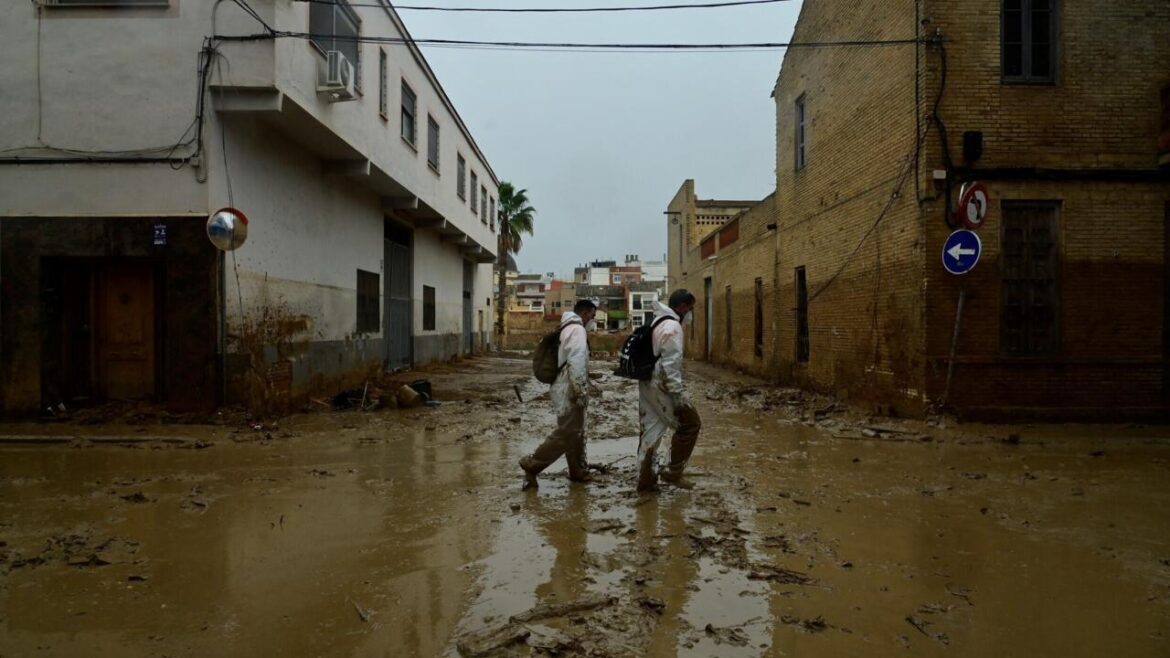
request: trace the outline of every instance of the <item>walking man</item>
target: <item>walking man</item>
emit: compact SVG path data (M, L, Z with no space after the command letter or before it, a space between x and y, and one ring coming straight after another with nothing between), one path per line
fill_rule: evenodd
M519 463L525 474L524 489L537 486L537 475L564 454L568 463L569 479L574 482L590 482L586 460L584 424L590 385L587 371L589 355L586 332L595 328L596 305L590 300L578 300L573 311L564 312L559 328L560 336L558 355L559 373L550 389L550 397L557 420L557 427L532 455L522 458Z
M657 358L652 379L639 382L639 414L641 431L638 452L639 478L637 488L640 492L655 491L658 478L672 485L690 489L692 485L681 477L693 450L701 427L701 419L684 387L682 367L684 345L682 321L696 304L694 295L682 288L670 294L669 307L656 302L652 339L653 354ZM657 448L668 431L674 431L669 448L667 465L660 475L656 454Z

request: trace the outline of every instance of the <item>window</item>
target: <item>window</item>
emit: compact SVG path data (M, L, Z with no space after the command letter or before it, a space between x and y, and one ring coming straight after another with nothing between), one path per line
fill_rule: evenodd
M756 278L754 287L755 291L754 333L754 353L757 358L762 358L763 354L763 278Z
M480 191L480 214L481 220L485 225L487 222L487 195L486 188L481 186Z
M612 277L612 283L614 284L618 284L622 283L622 275L620 274L614 274Z
M433 331L436 327L436 291L434 287L423 285L423 331Z
M800 170L804 168L806 164L806 112L805 95L802 94L796 101L795 108L795 169Z
M357 40L360 35L360 22L355 11L343 0L335 0L331 2L318 2L310 4L310 23L309 30L312 35L311 42L324 53L331 51L340 51L353 66L355 73L355 87L361 88L360 44Z
M440 141L439 125L432 117L428 115L428 153L427 157L428 165L438 174L440 161L439 159Z
M495 228L497 215L496 202L494 197L490 199L489 220L489 224L492 232L495 232Z
M1001 50L1002 81L1021 83L1052 83L1055 79L1056 49L1056 0L1002 0Z
M461 200L466 199L466 163L464 158L461 154L457 154L457 194Z
M643 295L632 295L632 310L642 310L643 306Z
M729 354L732 347L732 290L731 286L726 286L725 291L725 347Z
M379 295L380 279L377 273L360 270L357 271L357 316L356 333L377 333L380 329Z
M477 196L478 184L478 179L477 174L473 171L470 177L470 207L472 214L478 214L478 200Z
M401 123L401 134L404 139L413 146L416 144L417 132L416 118L417 106L417 102L416 95L404 79L401 85L402 96L401 105L402 110Z
M384 120L388 118L388 100L387 79L388 57L386 51L379 49L379 114Z
M1059 352L1059 313L1060 295L1058 275L1059 257L1056 241L1057 203L1008 203L1004 202L1002 217L1001 350L1006 354L1019 356L1050 355Z
M807 363L810 359L809 323L808 318L808 298L806 274L805 266L795 268L796 290L796 363Z

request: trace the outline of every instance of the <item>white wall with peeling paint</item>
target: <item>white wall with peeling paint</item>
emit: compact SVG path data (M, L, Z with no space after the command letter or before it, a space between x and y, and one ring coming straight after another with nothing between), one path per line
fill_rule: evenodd
M168 151L195 124L199 54L208 36L258 34L262 27L230 1L172 0L164 7L57 7L35 2L11 3L0 22L0 195L0 217L116 217L189 216L196 222L216 208L235 204L250 218L248 243L227 259L225 316L229 335L267 314L308 318L297 340L325 342L350 340L356 331L356 269L377 272L384 287L383 221L388 203L405 201L419 219L415 232L414 331L422 334L422 285L433 285L437 290L436 333L463 334L462 283L464 257L489 259L497 249L495 228L457 194L456 157L466 158L467 185L474 172L492 200L498 200L497 178L417 47L398 44L362 44L362 94L354 101L333 103L316 89L324 54L307 40L287 38L221 43L208 83L201 157L177 169L166 162L96 164L84 158L120 158L134 155L186 157L192 146ZM308 33L310 4L283 0L249 0L262 19L279 30ZM406 36L405 26L393 12L381 7L357 7L363 36ZM472 331L479 332L479 312L490 335L491 264L476 264ZM417 141L412 147L400 135L402 79L417 93ZM440 124L440 164L437 172L427 164L427 116ZM387 115L379 114L379 50L387 52ZM435 220L467 239L461 247L446 241L430 227ZM52 158L56 164L18 164L14 158Z

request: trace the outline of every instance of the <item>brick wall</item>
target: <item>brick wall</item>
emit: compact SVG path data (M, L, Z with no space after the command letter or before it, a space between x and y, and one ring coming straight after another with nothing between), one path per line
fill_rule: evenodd
M681 222L670 225L670 288L687 287L700 302L687 341L687 355L913 413L942 398L959 288L968 290L949 403L960 411L1048 411L1059 415L1157 409L1165 403L1163 339L1166 234L1170 201L1170 175L1157 169L1162 90L1170 83L1170 4L1122 0L1105 4L1060 2L1058 76L1052 85L1008 85L1000 80L999 0L865 0L804 2L794 41L906 39L937 32L945 39L946 82L943 94L943 50L932 44L790 49L775 89L777 192L739 218L739 238L704 255L695 236L706 236L692 181L686 181L668 207ZM1001 344L1002 203L1017 201L1057 201L1059 350L1042 358L1007 357ZM931 172L949 168L952 190L963 180L988 180L993 207L980 233L985 250L978 268L961 279L943 271L940 252L948 233L945 185L936 187ZM807 271L809 360L798 364L795 268ZM805 166L796 169L795 105L802 95L806 111ZM755 354L755 279L764 282L764 355ZM978 162L963 162L962 132L983 131L984 155ZM947 136L949 163L932 113L937 98ZM728 337L727 288L731 287L731 331Z
M949 133L948 146L956 165L969 167L969 178L989 180L993 209L980 233L985 251L977 269L961 280L946 274L935 264L949 229L944 223L944 199L932 199L922 205L928 248L926 323L928 327L928 390L938 399L945 386L946 362L959 287L968 289L950 401L955 408L982 411L1010 408L1061 412L1098 409L1110 413L1155 408L1164 403L1162 347L1166 203L1170 202L1170 177L1141 174L1156 170L1160 111L1159 90L1170 82L1170 4L1125 0L1106 3L1059 2L1057 81L1048 85L1014 85L1001 83L998 2L929 2L928 16L947 38L948 91L939 110ZM1002 203L1014 200L1058 202L1056 243L1059 256L1059 350L1053 355L1026 358L1006 356L1001 341ZM984 133L984 155L974 164L962 161L961 136L965 130ZM932 134L923 174L944 165L940 141ZM1043 168L1067 172L1039 176L1003 174L1006 168ZM930 80L939 80L941 57L932 53L927 69Z
M874 47L795 49L787 51L775 93L777 109L777 203L779 211L775 358L780 378L852 397L899 404L915 411L921 404L924 342L922 272L925 255L912 168L918 131L918 112L916 108L916 50L912 44ZM842 2L808 2L803 6L794 41L913 39L916 26L914 0L870 0L850 5L846 12ZM797 363L795 267L806 267L808 296L809 362ZM796 102L804 96L806 165L796 170Z

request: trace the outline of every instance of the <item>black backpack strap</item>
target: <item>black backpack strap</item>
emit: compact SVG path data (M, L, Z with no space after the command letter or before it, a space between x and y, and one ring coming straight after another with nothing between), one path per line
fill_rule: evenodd
M679 321L674 317L667 315L661 317L654 320L650 326L650 330L651 332L660 324L664 321L668 320L672 320Z

